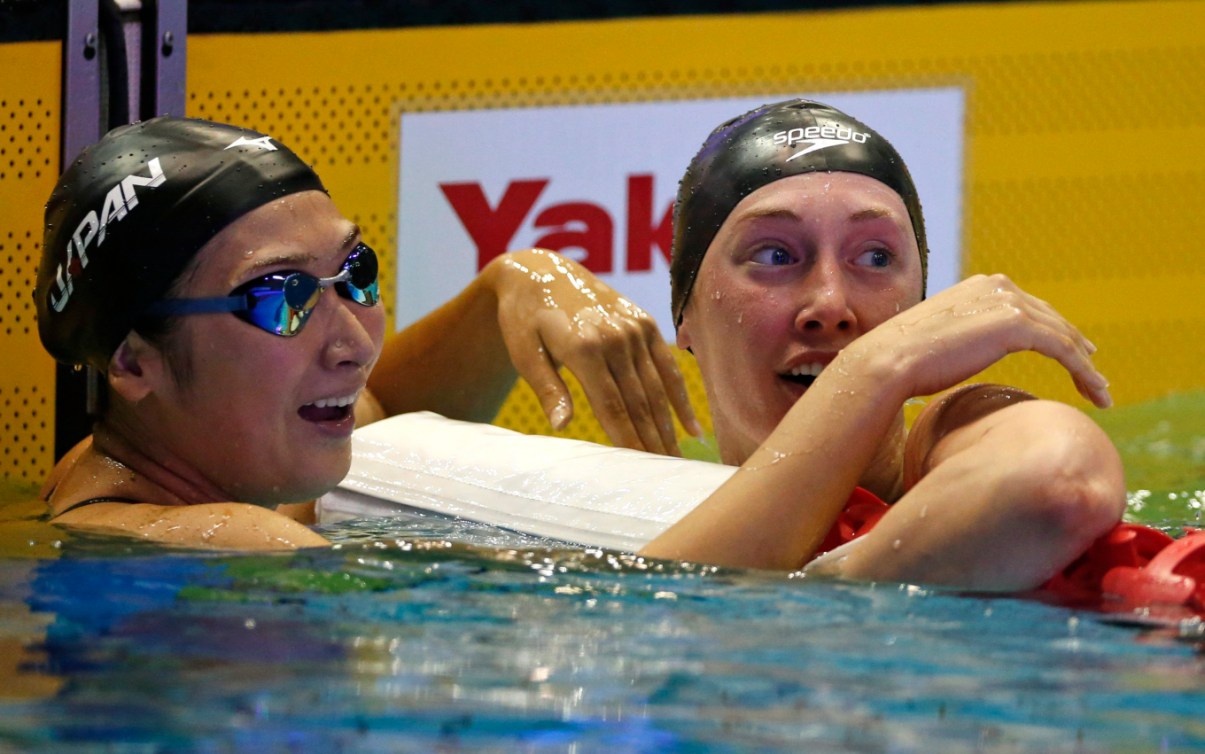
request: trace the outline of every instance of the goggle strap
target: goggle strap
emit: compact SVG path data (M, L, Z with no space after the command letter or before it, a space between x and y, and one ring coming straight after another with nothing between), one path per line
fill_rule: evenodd
M190 299L168 299L159 301L151 305L147 310L147 314L153 316L163 316L236 312L248 309L247 295L225 297Z

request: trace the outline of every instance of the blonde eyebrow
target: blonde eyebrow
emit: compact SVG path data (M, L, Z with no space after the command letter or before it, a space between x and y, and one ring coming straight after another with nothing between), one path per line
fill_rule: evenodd
M764 219L777 219L802 221L803 217L793 210L784 208L766 208L764 209L752 209L741 215L740 222L751 222ZM852 222L861 222L892 217L892 211L884 207L870 207L856 211L848 218Z
M777 219L799 221L803 220L799 214L790 209L782 208L768 208L760 209L754 208L742 214L738 222L752 222L764 219Z
M858 222L892 217L892 213L889 209L882 207L872 207L860 210L852 214L849 219L853 222Z

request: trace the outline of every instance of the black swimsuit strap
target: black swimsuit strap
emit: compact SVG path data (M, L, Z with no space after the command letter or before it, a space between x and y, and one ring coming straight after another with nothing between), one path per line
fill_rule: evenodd
M111 502L132 503L141 502L133 499L120 497L96 497L71 504L65 509L55 515L56 518L72 510L89 505L97 503Z

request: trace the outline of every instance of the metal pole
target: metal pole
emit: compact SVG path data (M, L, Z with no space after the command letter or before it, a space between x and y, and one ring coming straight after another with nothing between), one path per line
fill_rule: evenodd
M62 145L61 163L64 165L86 146L100 138L102 121L100 72L101 56L101 43L98 24L98 5L96 0L68 0L67 13L67 28L62 50L63 55L62 112Z
M62 48L62 113L60 171L86 146L98 140L102 132L101 42L98 24L98 0L67 0L67 23ZM56 373L55 430L55 459L59 458L91 431L91 423L87 415L88 373L71 366L58 364Z
M146 0L143 13L143 55L142 117L146 118L162 115L184 116L186 101L187 0Z
M187 0L108 0L105 17L111 21L110 33L122 37L106 41L100 30L100 6L105 0L67 0L67 23L62 46L62 114L60 172L84 148L96 142L108 128L110 113L121 119L143 119L165 114L184 116L185 107L187 14ZM55 458L59 458L91 432L91 415L96 413L103 393L100 374L68 365L58 365L56 375L55 428ZM105 51L121 56L105 67ZM108 96L126 96L128 101L108 102ZM117 76L125 79L106 81L106 76Z

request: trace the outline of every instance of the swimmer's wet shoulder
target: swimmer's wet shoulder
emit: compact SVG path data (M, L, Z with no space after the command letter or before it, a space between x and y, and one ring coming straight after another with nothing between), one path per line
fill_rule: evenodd
M89 505L77 507L52 520L56 523L103 532L127 535L166 544L234 550L291 550L303 547L319 547L330 544L325 538L304 525L274 511L250 504L229 502L200 504L185 506L165 506L147 503L109 502L93 502Z
M52 523L100 532L130 536L168 544L224 549L255 550L291 549L329 544L325 539L303 524L312 520L313 503L283 506L281 512L245 503L227 502L187 505L166 490L141 477L119 461L96 450L89 439L66 456L52 476L54 487L43 491Z

